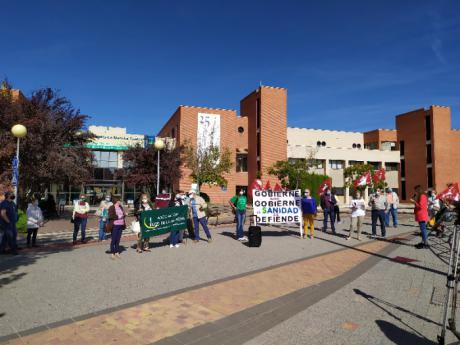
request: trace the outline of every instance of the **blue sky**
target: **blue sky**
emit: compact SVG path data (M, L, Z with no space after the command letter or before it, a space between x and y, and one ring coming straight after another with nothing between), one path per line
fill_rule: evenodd
M453 126L460 129L460 1L271 1L177 1L12 1L0 0L2 27L0 46L0 77L7 77L13 85L28 94L36 88L47 87L58 89L82 112L91 116L90 124L128 127L130 133L156 134L179 104L239 109L239 101L260 84L288 87L288 122L289 126L362 131L377 128L394 128L394 115L433 104L447 105L452 108Z

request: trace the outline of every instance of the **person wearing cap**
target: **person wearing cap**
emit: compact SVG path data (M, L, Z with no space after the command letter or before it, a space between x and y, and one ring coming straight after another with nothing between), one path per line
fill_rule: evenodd
M81 229L81 242L86 243L85 237L86 233L86 227L88 218L88 214L90 210L90 206L86 201L86 196L82 193L79 200L75 202L73 211L72 218L74 224L73 241L73 245L77 244L77 236L80 229Z
M101 201L99 206L96 212L96 216L100 217L99 218L99 235L98 240L102 242L105 238L105 225L107 224L108 220L108 210L111 205L112 207L111 196L112 195L108 194L105 197L105 199Z
M14 203L15 197L14 193L10 192L5 192L5 198L0 204L0 224L3 229L4 233L4 239L2 243L2 251L4 251L6 243L10 248L11 254L16 255L17 253L17 241L16 243L17 233L16 224L18 220L18 214L16 204Z
M208 227L207 222L205 211L207 205L204 199L195 193L194 189L189 192L190 200L190 208L189 208L193 221L195 233L195 237L193 241L196 243L200 241L199 227L200 223L207 236L208 243L212 242L212 238Z
M390 188L387 188L386 195L387 199L388 209L385 214L385 223L386 227L389 227L390 221L390 213L392 218L394 228L397 228L398 224L397 215L397 211L399 204L399 198L397 194Z

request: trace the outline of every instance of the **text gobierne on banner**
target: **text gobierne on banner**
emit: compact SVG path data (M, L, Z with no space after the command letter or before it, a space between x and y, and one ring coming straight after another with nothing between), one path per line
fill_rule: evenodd
M256 223L268 224L287 223L301 223L301 190L283 191L277 192L268 190L268 191L253 190L253 206Z

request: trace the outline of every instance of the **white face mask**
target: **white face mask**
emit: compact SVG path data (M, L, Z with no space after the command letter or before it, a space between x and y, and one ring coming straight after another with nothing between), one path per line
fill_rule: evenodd
M108 197L104 199L108 202L110 202L111 198L109 197Z
M148 201L148 199L142 199L142 200L143 203L147 203Z

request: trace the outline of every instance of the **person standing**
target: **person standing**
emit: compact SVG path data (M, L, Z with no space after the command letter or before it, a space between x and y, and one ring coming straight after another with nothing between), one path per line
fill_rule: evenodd
M418 249L429 248L428 241L428 236L426 224L429 218L428 215L428 200L427 196L423 191L421 185L414 186L414 193L413 197L409 200L414 204L414 211L415 221L419 223L422 238L422 242L418 243L415 247Z
M36 247L36 239L39 227L43 226L43 222L44 220L42 211L39 206L39 201L35 196L28 205L26 213L27 217L27 247Z
M81 227L81 242L86 244L86 228L90 207L86 200L86 196L82 193L79 200L74 204L74 208L72 217L74 225L73 240L73 245L77 244L77 236Z
M144 193L140 195L139 200L135 207L135 216L137 221L140 222L141 218L141 214L146 211L154 210L154 206L149 197L148 194ZM138 234L138 238L136 250L137 253L142 253L143 251L147 252L151 251L149 247L149 238L142 239L142 234L140 231Z
M361 232L361 228L364 220L366 207L364 198L361 195L361 191L356 191L354 198L351 201L350 207L351 209L351 219L349 236L347 238L348 241L351 238L353 231L357 231L357 240L361 241L360 236Z
M301 200L301 205L303 220L303 230L304 228L303 238L305 238L308 231L309 231L309 236L312 240L314 237L314 221L316 217L317 213L317 207L315 199L310 195L310 190L305 188L304 194Z
M439 211L441 207L440 201L441 200L437 199L437 194L435 190L432 190L432 191L427 194L429 194L428 199L428 211L430 219L435 217L437 212Z
M392 218L394 228L397 228L398 224L397 210L399 205L399 198L396 192L395 192L390 188L388 188L386 197L387 197L388 210L385 214L385 223L386 227L389 227L390 219L390 213Z
M119 244L121 239L122 231L126 228L125 221L126 214L123 208L119 199L114 197L113 200L113 205L109 208L108 212L109 222L109 226L111 229L111 242L110 246L111 256L112 259L121 258L120 255L121 252Z
M101 241L105 240L105 227L108 221L108 210L111 205L112 207L111 197L110 195L106 195L104 200L101 201L97 211L96 212L96 216L100 217L99 218L99 235L98 240Z
M208 243L212 243L212 238L208 226L205 211L207 205L203 198L197 195L195 191L191 190L189 194L190 198L190 210L193 221L195 233L195 238L193 241L196 243L200 241L199 228L200 223L206 234Z
M16 205L14 202L15 198L15 194L11 192L5 192L5 199L1 202L0 207L0 223L4 231L4 236L2 252L7 243L10 248L12 254L17 256L17 233L16 224L18 220L18 214Z
M179 242L180 235L180 231L171 231L169 241L170 239L170 248L178 248L180 247ZM171 195L171 198L168 207L178 207L183 205L182 197L181 196L181 192L177 191L176 195L175 196Z
M375 194L370 197L369 205L371 208L372 232L371 238L376 238L376 232L377 220L379 220L381 229L381 237L384 238L386 237L385 218L385 213L387 209L388 204L387 203L387 199L385 195L384 190L378 188Z
M247 237L244 234L244 225L246 217L247 202L247 198L244 194L244 190L240 188L238 195L234 195L229 201L231 207L236 216L237 221L236 230L236 237L238 241L248 241Z
M3 252L4 244L6 240L5 231L4 226L3 228L3 223L2 218L0 213L0 252ZM0 188L0 206L5 199L5 195L2 188L1 190ZM0 186L1 188L1 184Z
M164 208L168 207L171 197L172 196L163 189L161 193L162 194L158 194L155 199L155 208L158 209Z
M323 211L324 216L323 225L323 232L327 231L328 216L330 219L331 223L331 227L333 234L336 234L335 225L335 214L334 210L335 206L337 203L337 201L335 197L331 192L330 188L326 188L325 192L321 195L320 202L321 207Z

